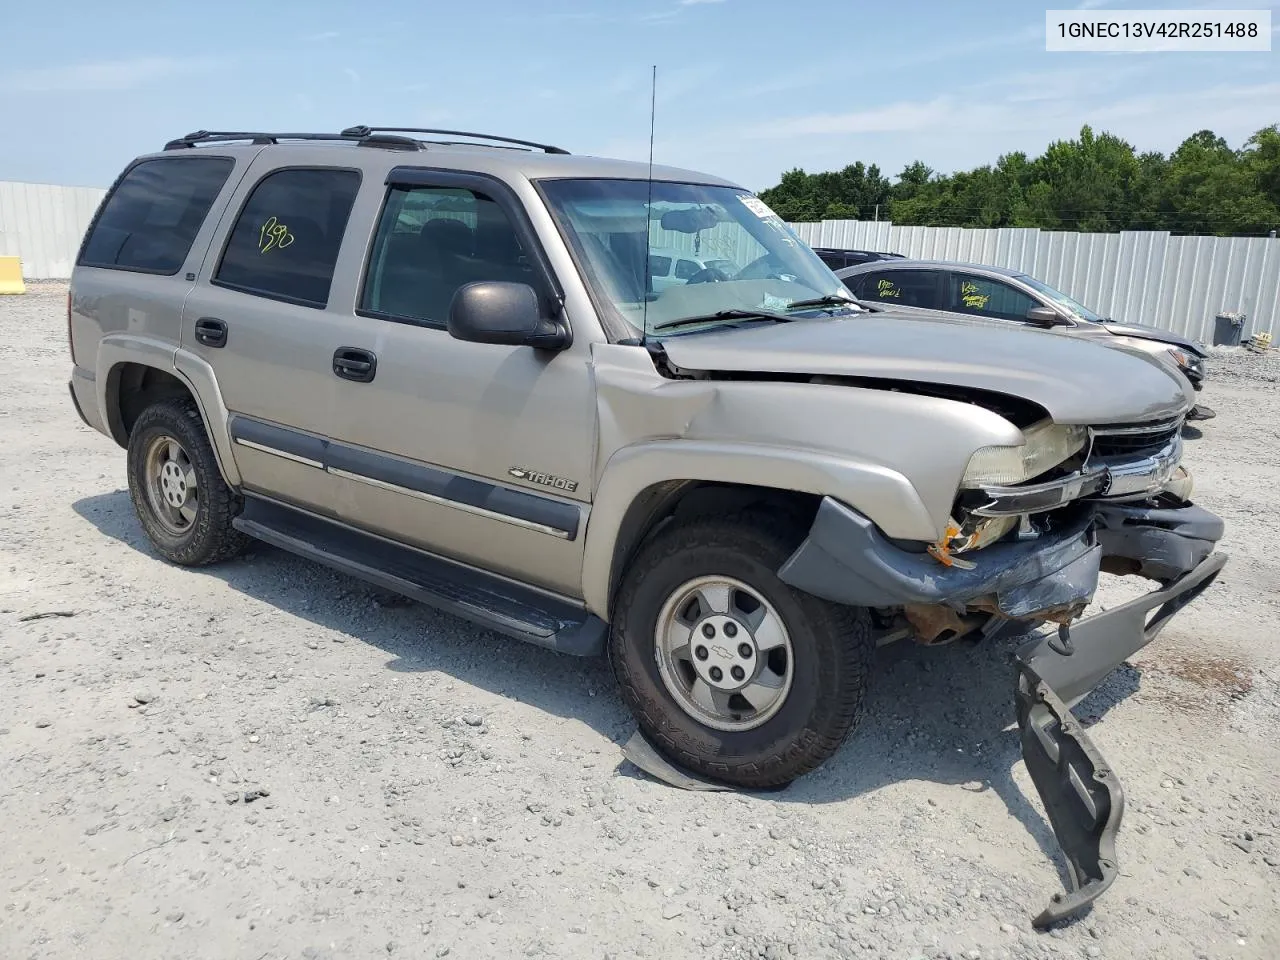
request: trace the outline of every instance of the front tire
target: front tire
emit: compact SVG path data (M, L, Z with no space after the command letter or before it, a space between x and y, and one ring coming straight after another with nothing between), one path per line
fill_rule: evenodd
M868 612L833 604L789 587L776 574L801 538L790 524L758 512L731 517L710 518L662 531L643 547L624 577L615 606L609 653L622 695L646 735L672 761L689 770L744 788L779 787L819 766L835 752L859 720L875 650Z
M231 558L243 549L248 539L233 527L231 521L241 511L241 499L223 480L198 409L190 400L171 398L154 403L140 414L130 434L127 459L128 484L133 505L147 536L163 558L182 566L199 566Z

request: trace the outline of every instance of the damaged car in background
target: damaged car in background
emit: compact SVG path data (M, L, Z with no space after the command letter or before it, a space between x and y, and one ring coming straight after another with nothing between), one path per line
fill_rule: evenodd
M852 264L836 270L836 274L863 305L882 306L913 318L946 318L1006 325L1010 323L1093 340L1106 346L1153 354L1184 376L1198 393L1202 389L1208 352L1204 344L1151 325L1118 323L1091 310L1072 297L1021 271L979 264L897 258L889 262ZM1214 410L1198 402L1189 413L1187 420L1206 420L1215 417Z

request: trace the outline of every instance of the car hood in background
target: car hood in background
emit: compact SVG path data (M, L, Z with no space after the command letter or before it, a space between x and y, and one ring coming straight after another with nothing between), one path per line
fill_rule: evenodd
M990 328L962 321L910 319L886 313L825 320L806 320L669 337L661 341L672 364L687 370L841 376L965 387L1019 397L1040 405L1058 423L1096 424L1147 421L1184 414L1195 402L1189 382L1166 371L1156 359L1069 337L1049 337L1038 331Z
M1112 334L1152 340L1161 342L1177 347L1201 357L1207 356L1203 346L1181 335L1169 332L1153 326L1145 325L1134 325L1122 324L1105 321L1100 325Z

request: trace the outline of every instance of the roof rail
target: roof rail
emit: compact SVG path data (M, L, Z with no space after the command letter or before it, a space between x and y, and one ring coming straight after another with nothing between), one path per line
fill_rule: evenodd
M357 125L348 128L341 132L344 136L367 137L371 135L405 133L457 136L517 145L537 149L547 153L567 155L569 151L552 145L520 139L501 136L454 130L428 128L375 126Z
M355 132L359 127L340 133L307 133L303 132L281 133L241 131L195 131L165 144L164 151L191 148L199 144L222 142L247 141L261 145L276 144L283 140L356 142L360 145L374 146L405 150L422 150L422 144L414 138L384 135L380 132L370 131L365 133Z

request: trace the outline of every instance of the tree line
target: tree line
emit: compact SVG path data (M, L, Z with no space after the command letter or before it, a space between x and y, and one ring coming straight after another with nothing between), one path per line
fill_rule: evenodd
M1168 230L1175 234L1264 235L1280 227L1280 126L1274 124L1258 131L1237 150L1208 129L1193 134L1167 156L1155 151L1140 153L1122 138L1084 126L1076 139L1055 141L1037 158L1018 151L1000 156L995 164L952 174L940 174L919 161L907 165L893 183L875 164L854 163L836 171L810 174L799 168L784 173L779 183L759 195L783 219L795 222L828 219L892 220L895 224L974 227L1022 227L1089 232L1132 230Z

